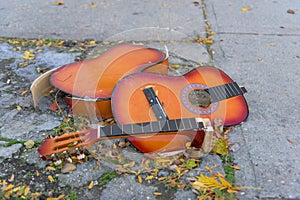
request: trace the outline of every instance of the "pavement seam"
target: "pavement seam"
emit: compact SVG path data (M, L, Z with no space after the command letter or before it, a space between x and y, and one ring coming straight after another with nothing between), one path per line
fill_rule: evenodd
M262 33L258 33L252 32L254 33L248 32L249 33L245 32L216 32L216 34L225 35L247 35L262 36L300 36L300 34L279 34L281 33L276 34Z
M256 175L255 168L253 161L253 160L249 151L248 146L247 148L247 156L249 159L249 163L251 167L251 170L253 174L254 180L254 188L259 188L257 181L257 179ZM245 144L247 144L246 138L244 132L244 131L241 127L240 130L244 145ZM258 193L256 189L255 192L258 197Z

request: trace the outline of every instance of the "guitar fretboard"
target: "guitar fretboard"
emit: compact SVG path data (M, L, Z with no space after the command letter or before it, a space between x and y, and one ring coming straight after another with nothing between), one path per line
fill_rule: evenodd
M233 82L222 85L205 89L205 91L209 93L211 95L212 99L213 102L217 102L222 100L229 99L229 98L243 94L247 92L245 88L243 87L239 87L237 83L236 82Z
M197 130L205 128L203 122L199 122L194 118L183 118L185 119L163 120L157 121L147 122L132 124L126 124L118 126L117 125L111 126L98 126L98 138L105 137L113 137L129 135L139 135L156 133L167 132L173 132L187 130Z

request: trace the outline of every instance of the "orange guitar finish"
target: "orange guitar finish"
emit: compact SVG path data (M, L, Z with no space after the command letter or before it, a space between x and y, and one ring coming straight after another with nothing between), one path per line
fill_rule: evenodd
M95 58L79 62L68 64L57 69L51 76L51 84L55 87L77 98L66 97L67 102L75 114L94 114L103 118L107 118L112 117L110 99L113 88L118 81L123 77L129 74L142 71L149 72L153 72L165 74L168 70L168 61L166 55L162 52L158 50L139 45L133 45L124 44L113 47L102 55Z
M118 82L113 92L112 99L112 103L113 113L118 124L122 124L135 123L147 121L153 121L157 120L143 92L143 88L152 87L156 93L169 119L173 119L194 117L209 118L212 123L215 118L223 120L225 126L237 125L247 119L248 113L248 108L247 103L243 95L236 96L213 103L207 107L199 107L193 104L189 101L187 96L194 90L201 90L201 87L208 88L234 82L233 80L221 70L210 66L197 68L182 76L169 76L160 74L148 73L137 73L126 77ZM133 137L129 138L132 144L142 152L146 152L169 151L175 148L179 149L184 147L185 142L192 141L195 134L188 133L179 135L175 133L173 136L158 135L145 137Z

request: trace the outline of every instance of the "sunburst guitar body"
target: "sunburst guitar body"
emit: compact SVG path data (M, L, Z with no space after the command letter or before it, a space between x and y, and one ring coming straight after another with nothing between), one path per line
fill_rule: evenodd
M118 82L113 91L113 94L111 99L113 114L119 126L123 124L129 124L149 121L149 122L158 120L144 93L145 88L153 88L153 89L169 119L188 118L208 118L212 122L216 119L222 120L225 126L237 125L246 120L248 116L248 106L243 94L247 91L241 87L220 69L210 66L206 66L197 68L182 76L172 76L150 73L136 73L125 77ZM174 132L174 134L164 135L153 135L145 137L138 136L128 138L136 148L142 152L156 152L167 151L178 148L177 145L192 140L188 134L184 135L179 135Z

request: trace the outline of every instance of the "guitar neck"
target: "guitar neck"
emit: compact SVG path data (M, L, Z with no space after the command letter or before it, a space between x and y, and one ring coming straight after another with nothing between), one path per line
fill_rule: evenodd
M213 103L214 102L218 102L222 100L229 99L229 98L237 96L243 94L247 92L245 88L243 87L239 87L237 83L236 82L233 82L213 87L205 89L205 91L206 91L211 95Z
M97 137L98 139L111 138L119 138L131 136L143 135L147 135L155 133L159 133L164 134L169 132L173 132L189 130L197 130L205 128L205 124L203 120L204 119L196 118L183 118L185 119L164 120L148 122L139 123L133 124L129 124L109 126L104 126L98 125L98 133Z

